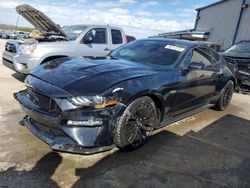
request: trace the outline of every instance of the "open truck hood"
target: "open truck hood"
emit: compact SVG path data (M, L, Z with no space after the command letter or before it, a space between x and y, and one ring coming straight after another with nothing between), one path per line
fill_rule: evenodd
M15 7L18 14L22 16L28 21L37 29L43 34L46 36L49 35L55 35L62 36L68 39L68 36L48 17L45 14L29 5L25 4Z

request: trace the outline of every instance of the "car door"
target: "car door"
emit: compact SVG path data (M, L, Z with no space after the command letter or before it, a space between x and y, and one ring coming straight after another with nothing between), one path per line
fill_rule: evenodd
M112 29L110 30L111 38L110 36L112 45L110 45L110 50L113 50L119 47L123 44L123 39L124 41L121 30L116 29Z
M110 50L108 40L108 32L107 28L94 28L90 30L83 36L83 38L79 49L81 52L82 56L90 58L98 58L107 56ZM92 41L86 41L84 40L85 38L92 39Z
M210 52L207 48L198 47L192 49L184 59L180 66L180 76L181 74L179 89L177 94L177 98L175 102L174 109L174 116L188 111L202 106L208 103L211 98L215 95L217 78L217 73L213 65ZM190 67L192 63L198 63L196 62L204 64L202 68L198 68Z

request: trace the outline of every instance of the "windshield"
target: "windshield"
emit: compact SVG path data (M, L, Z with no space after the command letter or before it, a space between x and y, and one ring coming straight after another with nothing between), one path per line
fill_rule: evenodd
M119 48L110 54L114 58L120 58L124 59L138 62L148 64L159 66L163 66L167 68L174 68L180 56L185 49L184 47L178 46L172 44L167 41L151 40L138 40L129 43Z
M87 27L85 26L66 26L61 29L66 33L70 40L76 40L80 35Z
M248 43L240 43L232 46L228 49L224 52L231 53L250 53L250 42Z

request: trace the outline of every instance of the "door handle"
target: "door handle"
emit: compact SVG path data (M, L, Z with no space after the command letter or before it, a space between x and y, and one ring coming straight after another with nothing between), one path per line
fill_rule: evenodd
M110 51L110 49L106 47L104 50L105 51Z

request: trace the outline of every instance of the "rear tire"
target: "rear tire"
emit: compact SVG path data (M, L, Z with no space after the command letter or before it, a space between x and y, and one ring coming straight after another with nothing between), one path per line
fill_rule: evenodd
M229 80L225 86L222 91L221 97L218 100L215 105L215 109L221 111L225 110L229 105L231 101L234 91L234 85L233 81Z
M148 138L152 133L154 129L154 127L157 127L159 123L158 115L157 112L158 112L156 107L154 103L150 97L144 96L146 97L141 97L132 102L125 110L124 112L118 121L115 137L114 141L117 147L124 150L132 150L140 147L146 142Z

